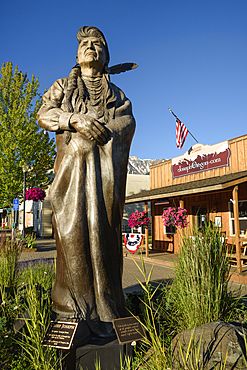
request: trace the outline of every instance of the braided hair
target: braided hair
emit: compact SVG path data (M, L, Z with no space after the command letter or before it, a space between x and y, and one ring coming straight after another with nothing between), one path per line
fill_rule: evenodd
M63 104L64 108L63 109L67 112L79 112L82 105L84 106L84 111L85 109L85 104L84 104L86 97L87 94L84 83L81 77L81 69L79 65L75 65L72 69L68 77L68 84L67 89L65 93ZM73 94L77 90L78 99L77 100L77 105L76 103L75 110L72 106L72 102L71 102Z

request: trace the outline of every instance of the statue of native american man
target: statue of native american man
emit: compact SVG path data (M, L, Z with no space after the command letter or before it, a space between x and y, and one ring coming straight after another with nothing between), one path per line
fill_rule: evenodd
M49 192L49 196L53 211L53 222L57 251L57 269L55 282L52 290L53 310L60 320L79 321L78 331L79 341L84 342L91 336L106 338L114 335L112 320L126 316L125 303L122 287L122 268L123 264L122 243L122 218L125 199L125 189L129 151L135 128L135 122L132 112L131 103L120 89L110 82L109 74L122 72L137 67L135 63L126 63L108 68L109 52L104 35L97 28L84 26L77 33L78 46L76 66L72 68L69 77L57 80L43 96L43 104L38 113L38 124L45 130L56 132L57 155L54 166L55 178Z

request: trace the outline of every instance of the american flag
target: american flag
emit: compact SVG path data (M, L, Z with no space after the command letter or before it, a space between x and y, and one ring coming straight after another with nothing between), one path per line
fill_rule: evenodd
M178 119L176 121L176 144L179 149L182 149L184 143L188 133L188 130L184 124Z

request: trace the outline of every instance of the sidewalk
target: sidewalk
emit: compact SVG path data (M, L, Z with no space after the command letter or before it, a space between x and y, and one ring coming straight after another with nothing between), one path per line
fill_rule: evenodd
M149 253L149 257L146 257L146 255L145 251L142 252L143 260L145 261L164 266L174 267L174 263L178 262L178 255L173 253L165 252L154 251L150 250ZM242 266L242 273L238 273L237 270L237 266L232 265L231 270L231 276L230 281L240 284L244 284L247 285L247 264ZM125 249L124 250L124 256L128 258L132 258L140 260L140 254L142 253L132 255L132 254Z
M30 248L30 251L23 252L21 253L19 261L37 260L42 258L43 259L52 259L56 258L57 254L55 240L53 239L49 239L37 238L37 243L36 247L37 251L33 252Z
M147 276L148 275L153 265L152 279L151 280L153 284L170 281L175 276L174 265L178 260L178 255L172 253L155 251L149 250L149 257L145 257L145 251L141 252L144 259ZM142 270L141 263L141 253L137 254L132 254L124 248L123 251L124 258L123 279L123 288L125 292L141 291L138 280L144 283L144 278L138 269L137 264ZM54 239L45 239L37 238L37 252L22 252L20 261L33 260L42 258L56 258L56 247ZM239 284L244 284L242 290L242 295L247 295L247 265L243 267L244 272L241 274L236 273L236 267L232 267L231 272L232 274L231 279L230 290L236 290L239 286Z
M56 250L55 239L47 239L37 238L37 252L23 252L20 257L20 261L35 259L46 258L56 258L57 253ZM149 250L149 257L145 257L145 251L142 251L143 261L159 266L168 267L173 269L175 264L178 260L178 256L179 255L167 252L155 251ZM241 274L237 272L236 266L232 266L231 271L232 275L230 280L235 283L247 285L247 265L243 265L243 271ZM138 260L140 260L140 252L137 254L132 254L124 248L123 252L124 258Z

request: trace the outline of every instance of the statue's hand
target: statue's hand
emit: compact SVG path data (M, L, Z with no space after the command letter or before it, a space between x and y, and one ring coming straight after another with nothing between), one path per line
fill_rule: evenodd
M80 113L75 113L71 116L70 120L70 124L74 127L76 131L80 133L84 136L89 140L96 143L101 145L106 143L108 139L109 135L105 128L104 127L100 122L93 118L84 114Z

